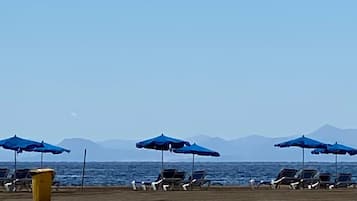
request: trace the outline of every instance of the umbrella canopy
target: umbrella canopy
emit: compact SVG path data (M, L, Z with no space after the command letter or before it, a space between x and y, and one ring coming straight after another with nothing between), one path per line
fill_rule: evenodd
M304 148L325 148L326 146L327 145L323 143L316 140L314 140L310 138L306 137L303 135L304 136L295 139L284 142L277 144L273 145L275 146L283 148L286 147L294 146Z
M43 145L42 143L26 139L18 137L15 134L14 136L6 139L0 140L0 146L4 148L5 149L9 149L14 151L14 159L15 177L16 179L16 168L17 170L16 163L16 154L21 152L24 151L30 151L30 150L35 148L36 147L42 147Z
M338 170L337 161L337 155L344 155L346 154L353 155L357 154L357 149L340 144L336 143L332 145L330 144L329 144L324 148L317 148L310 152L313 154L333 154L335 155L335 159L336 175L337 177L337 168Z
M43 153L62 154L61 153L65 152L69 153L70 151L70 150L57 146L53 145L43 142L42 141L43 147L36 147L31 150L32 151L37 152L41 152L41 169L43 165Z
M42 141L43 146L41 147L36 147L31 150L32 151L36 152L49 153L56 154L60 154L64 152L65 152L69 153L70 151L70 150L57 146L53 145L43 142Z
M288 147L294 146L297 147L301 147L302 149L302 167L304 170L304 149L307 148L324 148L327 146L326 144L310 138L308 138L303 135L304 136L295 139L284 142L277 144L274 145L274 146L283 148Z
M217 152L198 145L195 143L189 146L185 146L181 148L172 150L176 153L191 154L192 154L193 158L192 163L192 174L194 170L194 156L196 155L209 156L218 157L221 155Z
M220 155L219 153L198 145L195 143L189 146L185 146L181 148L177 149L174 149L175 154L176 153L193 154L205 156L210 156L219 157Z
M327 147L327 151L335 154L346 154L348 153L349 155L353 155L357 154L357 149L350 147L340 144L338 144L337 142L333 145L328 145Z
M136 147L139 148L143 148L159 150L168 150L171 148L180 148L184 146L185 145L190 145L190 143L186 141L170 137L164 135L164 134L160 134L162 135L153 138L136 143Z
M24 151L28 151L37 147L43 147L43 144L39 142L34 141L18 137L15 134L14 136L6 139L0 140L0 146L6 149L14 150L15 151L20 152Z
M357 149L340 144L336 143L332 145L330 144L327 145L326 148L317 148L310 152L313 154L321 154L319 153L328 154L335 154L344 155L346 154L353 155L357 154Z
M162 170L163 168L163 152L164 150L168 150L172 148L180 148L184 146L185 145L189 145L191 144L187 141L182 140L166 136L164 134L160 134L162 135L153 138L136 143L136 147L139 148L153 149L162 151Z

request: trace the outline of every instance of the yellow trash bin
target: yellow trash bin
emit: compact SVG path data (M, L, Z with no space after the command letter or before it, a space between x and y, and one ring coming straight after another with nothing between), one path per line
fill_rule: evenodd
M35 169L30 171L30 172L32 176L32 187L33 201L50 201L51 199L51 194L52 180L54 172L54 170L52 169Z

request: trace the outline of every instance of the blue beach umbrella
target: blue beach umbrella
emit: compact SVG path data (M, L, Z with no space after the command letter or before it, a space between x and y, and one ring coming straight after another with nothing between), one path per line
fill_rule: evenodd
M18 137L15 134L14 136L6 139L0 140L0 146L6 149L8 149L13 150L18 152L27 151L37 147L43 147L42 143L26 139Z
M6 139L0 140L0 146L4 148L4 149L8 149L13 150L15 154L14 153L15 165L14 163L15 173L16 173L16 155L17 153L21 153L23 151L29 151L35 148L36 147L42 147L43 145L42 143L26 139L18 137L15 134L14 136ZM16 174L15 176L16 179Z
M32 151L37 152L41 152L41 169L43 166L43 153L61 154L64 152L70 153L70 150L57 146L53 145L43 142L42 141L43 147L36 147L31 150Z
M192 154L193 158L192 163L192 174L194 170L194 157L195 155L208 156L218 157L221 155L217 152L198 145L195 143L189 146L185 146L181 148L172 150L176 153L191 154Z
M304 149L307 148L325 148L327 145L323 143L316 140L314 140L310 138L308 138L303 135L304 136L295 139L284 142L277 144L274 145L274 146L282 148L294 146L297 147L301 147L302 149L302 169L304 169Z
M136 147L139 148L153 149L157 150L161 150L162 154L162 170L163 168L163 152L164 150L168 150L176 148L180 148L184 146L185 145L189 145L191 144L187 141L182 140L166 136L164 134L160 134L162 135L146 140L136 143Z
M337 167L338 169L337 162L337 155L343 155L347 154L352 155L356 155L357 153L357 149L340 144L336 143L332 145L328 144L325 148L317 148L310 152L313 154L333 154L335 155L335 159L336 175L337 177L337 171L338 173Z

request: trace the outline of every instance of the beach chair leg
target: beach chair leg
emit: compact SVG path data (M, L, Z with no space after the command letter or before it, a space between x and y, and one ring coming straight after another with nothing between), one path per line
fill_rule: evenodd
M150 185L152 185L152 188L155 192L157 190L156 185L154 182Z
M183 190L187 191L187 187L191 185L188 183L187 184L183 184L182 186Z
M32 192L32 184L29 184L27 187L29 192Z
M169 185L163 185L163 190L166 191L167 191L167 189L171 186Z
M152 182L151 185L153 190L156 191L157 189L156 185L161 185L163 181L162 179L156 182Z
M271 188L274 189L278 189L279 187L279 183L277 183L273 181L271 181Z
M207 191L209 189L211 185L211 181L209 179L207 182Z
M14 184L11 182L7 182L9 183L5 183L4 186L5 190L9 192L12 191L14 191L15 187L14 189Z
M295 183L291 183L290 186L291 189L298 189L300 187L300 183L298 182L293 182Z
M252 190L255 189L255 181L256 180L252 179L249 181L250 187Z
M146 186L144 182L143 181L141 186L144 191L148 190L147 189Z
M318 189L319 187L319 182L316 182L316 183L308 185L308 189Z
M137 190L136 185L136 183L134 179L131 183L132 185L133 190Z

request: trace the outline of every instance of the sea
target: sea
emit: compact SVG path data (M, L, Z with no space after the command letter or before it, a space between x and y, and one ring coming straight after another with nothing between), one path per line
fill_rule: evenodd
M84 169L84 164L80 162L44 162L44 167L55 169L56 175L56 179L61 185L68 186L80 186L82 182L83 168L84 172L83 182L85 186L129 186L133 180L140 181L154 181L157 177L161 169L161 162L87 162ZM196 170L205 170L207 173L207 178L211 180L213 185L247 186L252 178L256 181L269 181L277 176L280 169L285 168L293 168L298 169L302 167L302 162L196 162L194 168ZM322 172L329 172L335 175L336 169L335 163L323 162L307 162L304 167L316 169ZM338 173L352 173L354 181L357 181L357 162L339 162L337 167ZM188 162L164 162L164 168L173 168L187 172L187 178L192 170L192 163ZM17 168L37 168L40 166L39 162L17 162ZM0 162L0 168L7 168L14 169L14 162Z

